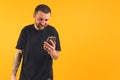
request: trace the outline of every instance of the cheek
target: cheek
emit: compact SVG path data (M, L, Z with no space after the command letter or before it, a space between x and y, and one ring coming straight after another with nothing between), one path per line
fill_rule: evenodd
M48 21L44 22L47 24L48 24Z
M36 18L35 21L36 23L40 23L39 22Z
M38 20L35 16L34 18L35 22L38 23L40 22Z

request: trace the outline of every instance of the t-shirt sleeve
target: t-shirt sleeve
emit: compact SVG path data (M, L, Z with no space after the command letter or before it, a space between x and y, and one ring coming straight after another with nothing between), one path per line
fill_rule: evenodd
M26 30L22 29L19 37L18 40L16 47L16 49L18 49L23 50L25 41L25 31Z
M55 30L56 42L56 49L57 51L61 51L61 48L59 36L58 32Z

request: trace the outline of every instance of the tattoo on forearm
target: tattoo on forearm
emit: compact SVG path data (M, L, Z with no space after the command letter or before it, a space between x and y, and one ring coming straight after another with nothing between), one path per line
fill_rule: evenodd
M21 53L17 53L15 56L13 67L12 73L15 77L16 76L18 69L19 66L21 61L22 55Z

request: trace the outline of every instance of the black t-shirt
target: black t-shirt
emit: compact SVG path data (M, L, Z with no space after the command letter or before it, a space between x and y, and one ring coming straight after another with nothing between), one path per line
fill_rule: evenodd
M60 43L58 33L55 28L49 25L45 28L42 30L36 30L34 26L34 24L30 25L29 25L23 28L19 37L18 42L16 46L16 48L22 50L23 52L23 59L21 71L20 75L20 79L18 80L53 80L52 62L52 58L51 57L43 48L43 42L47 40L47 37L51 36L55 36L56 38L56 50L61 51Z

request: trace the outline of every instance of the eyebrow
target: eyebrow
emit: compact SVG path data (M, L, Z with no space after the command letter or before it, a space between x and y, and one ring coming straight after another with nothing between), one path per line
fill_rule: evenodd
M39 20L43 20L48 21L49 19L38 18Z

